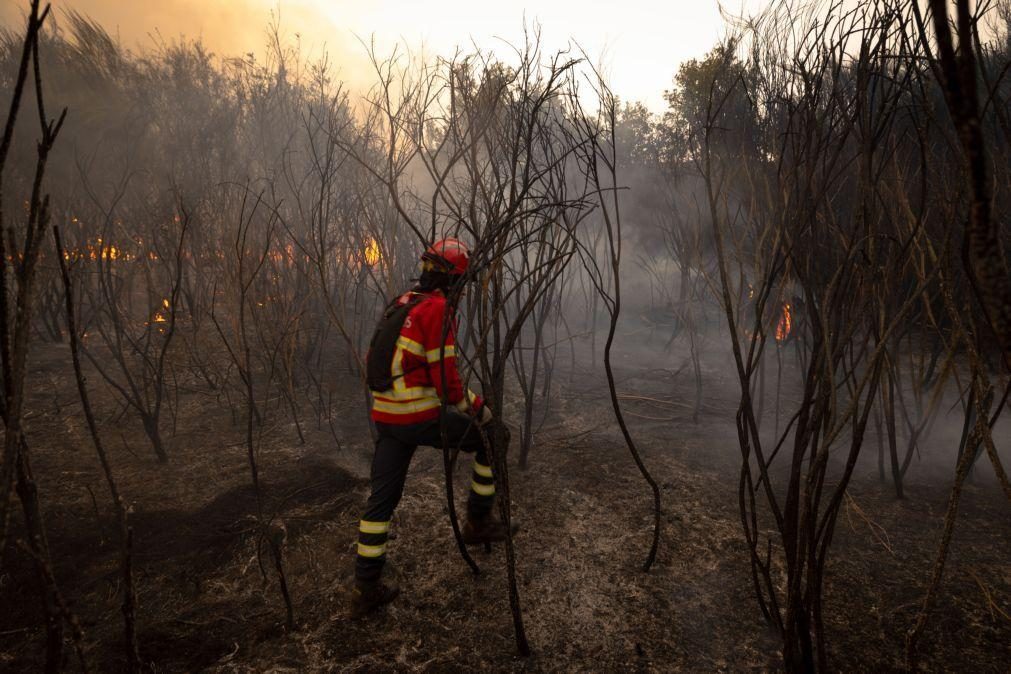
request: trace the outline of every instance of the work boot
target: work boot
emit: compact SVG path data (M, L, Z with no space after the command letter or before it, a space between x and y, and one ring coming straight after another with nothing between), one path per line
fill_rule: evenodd
M362 618L380 607L394 600L400 593L399 587L393 584L387 584L378 579L373 581L366 581L356 580L351 593L351 619L357 619Z
M505 540L507 536L507 530L505 524L492 513L481 516L468 515L462 531L462 537L465 545L488 544ZM512 533L516 533L519 527L514 521L512 527Z

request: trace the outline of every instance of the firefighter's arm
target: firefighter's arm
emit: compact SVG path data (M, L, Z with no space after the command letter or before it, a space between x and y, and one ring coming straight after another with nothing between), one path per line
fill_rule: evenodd
M444 325L446 318L444 301L433 301L425 315L424 343L431 381L439 396L446 399L448 403L477 411L483 406L482 398L464 387L458 372L455 348L455 327L452 323Z
M480 425L484 425L492 420L492 414L489 406L485 403L481 397L468 389L467 396L462 399L456 404L456 408L460 411L475 417Z

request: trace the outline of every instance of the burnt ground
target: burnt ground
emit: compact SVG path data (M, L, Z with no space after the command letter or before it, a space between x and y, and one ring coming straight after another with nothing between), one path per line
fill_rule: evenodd
M515 516L524 523L516 538L521 598L533 657L516 658L502 552L473 551L483 573L474 578L456 551L446 512L440 452L419 449L394 526L389 561L404 593L377 616L355 623L345 617L359 510L366 496L370 445L360 394L349 377L338 386L337 445L324 424L303 418L306 442L300 445L289 418L274 412L261 439L259 458L267 513L279 513L287 528L286 561L298 630L286 633L283 609L266 549L260 557L253 517L256 508L240 426L207 394L182 393L169 465L157 465L140 429L122 417L95 376L91 382L116 475L133 512L142 658L156 671L559 671L778 670L780 641L764 624L755 601L737 507L738 458L732 381L715 370L706 370L706 399L698 424L689 419L693 382L656 368L656 359L619 357L620 391L666 402L628 401L633 432L664 493L663 539L655 568L647 574L640 571L651 538L651 498L615 429L600 375L556 375L557 390L525 471L511 470ZM833 669L884 672L902 668L903 634L911 626L929 576L950 486L950 474L913 466L905 500L897 500L869 467L860 471L839 521L828 573L825 609ZM67 347L45 346L34 362L28 434L34 469L42 493L57 581L84 629L87 657L94 671L117 671L123 662L116 529L104 482L80 413L73 382L56 374L69 371ZM1006 671L1011 658L1011 523L1001 491L984 478L966 487L943 589L921 643L922 663L926 670ZM18 548L7 548L0 581L0 670L33 671L41 666L43 641L34 575ZM469 479L467 459L457 469L457 492L461 505Z

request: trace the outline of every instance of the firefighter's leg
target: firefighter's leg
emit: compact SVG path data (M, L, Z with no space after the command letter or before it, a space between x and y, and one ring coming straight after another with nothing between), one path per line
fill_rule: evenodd
M409 466L416 446L406 443L379 423L379 433L371 471L371 493L359 526L358 547L356 562L356 580L366 582L378 580L386 559L386 546L392 515L401 498Z
M488 516L492 509L495 498L495 489L491 458L483 442L479 442L472 450L474 454L471 489L468 500L468 515L473 518L482 519ZM510 440L509 428L503 428L505 441L501 451L507 451ZM487 427L487 436L490 442L494 440L494 433L492 427Z
M468 515L462 534L464 542L469 545L484 544L486 549L490 551L490 543L505 540L509 533L509 527L497 516L495 508L495 487L491 456L482 443L474 448L471 489L468 499ZM509 437L508 429L503 428L505 443L501 446L495 445L495 450L503 453L507 450ZM486 434L490 442L494 442L494 429L486 426ZM515 519L510 519L513 534L519 529Z
M453 409L448 409L441 420L435 420L426 425L417 437L418 444L436 447L442 447L444 439L449 449L458 449L462 452L475 455L472 471L472 480L468 503L468 517L480 519L486 517L491 510L494 502L495 491L491 463L486 452L479 427L473 417Z
M480 429L473 418L454 410L449 410L443 416L442 422L433 420L418 437L418 444L440 447L443 443L443 431L448 448L474 454L471 488L468 499L467 518L462 531L463 540L467 545L491 543L505 539L508 534L506 527L494 514L495 491L491 460L485 448ZM508 432L505 428L507 440L508 445Z
M490 457L483 444L473 449L474 457L472 465L472 480L467 505L468 517L482 519L488 515L492 509L495 497L495 489L494 480Z

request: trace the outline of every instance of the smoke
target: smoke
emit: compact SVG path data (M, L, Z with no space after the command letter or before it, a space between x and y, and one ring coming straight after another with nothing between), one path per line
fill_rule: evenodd
M299 43L304 59L315 60L326 54L329 61L338 65L340 78L352 86L364 86L368 80L358 73L369 73L365 50L343 22L339 23L324 10L325 4L298 0L286 0L283 4L272 0L142 0L131 2L116 0L53 0L51 4L56 25L65 25L66 12L74 11L88 17L106 29L124 48L141 52L148 51L161 43L181 40L198 40L218 56L227 57L253 55L258 60L263 60L270 38L270 25L276 21L279 26L282 45ZM23 19L28 2L6 0L0 7L0 23L9 27L17 26ZM350 18L354 10L342 10L342 18Z
M108 29L129 48L150 47L155 30L165 39L198 38L218 55L262 54L270 12L279 10L282 27L290 38L298 33L305 48L318 57L325 45L333 63L340 64L340 77L353 87L370 82L371 69L363 42L375 41L378 54L386 57L397 47L449 56L459 47L466 51L474 45L506 55L541 28L545 53L575 48L575 41L603 68L623 100L640 100L656 112L666 108L662 95L678 62L696 57L710 47L724 29L719 2L657 3L650 0L630 0L617 12L604 0L556 0L550 3L528 3L516 0L494 3L475 3L464 0L341 2L333 0L205 0L51 0L57 19L65 9L81 12ZM29 0L1 0L0 21L8 26L20 19ZM734 13L750 13L767 4L770 0L735 0L726 6Z
M262 45L265 27L270 17L271 4L263 0L213 0L206 2L195 0L162 0L158 2L142 2L124 3L117 0L58 0L52 3L57 23L63 11L76 11L95 20L121 39L126 47L144 46L156 32L168 40L184 35L190 38L198 37L212 49L225 53L243 53L259 49ZM296 32L324 19L307 7L290 8L285 6L281 19ZM7 24L17 21L28 3L8 2L3 7L0 17Z

